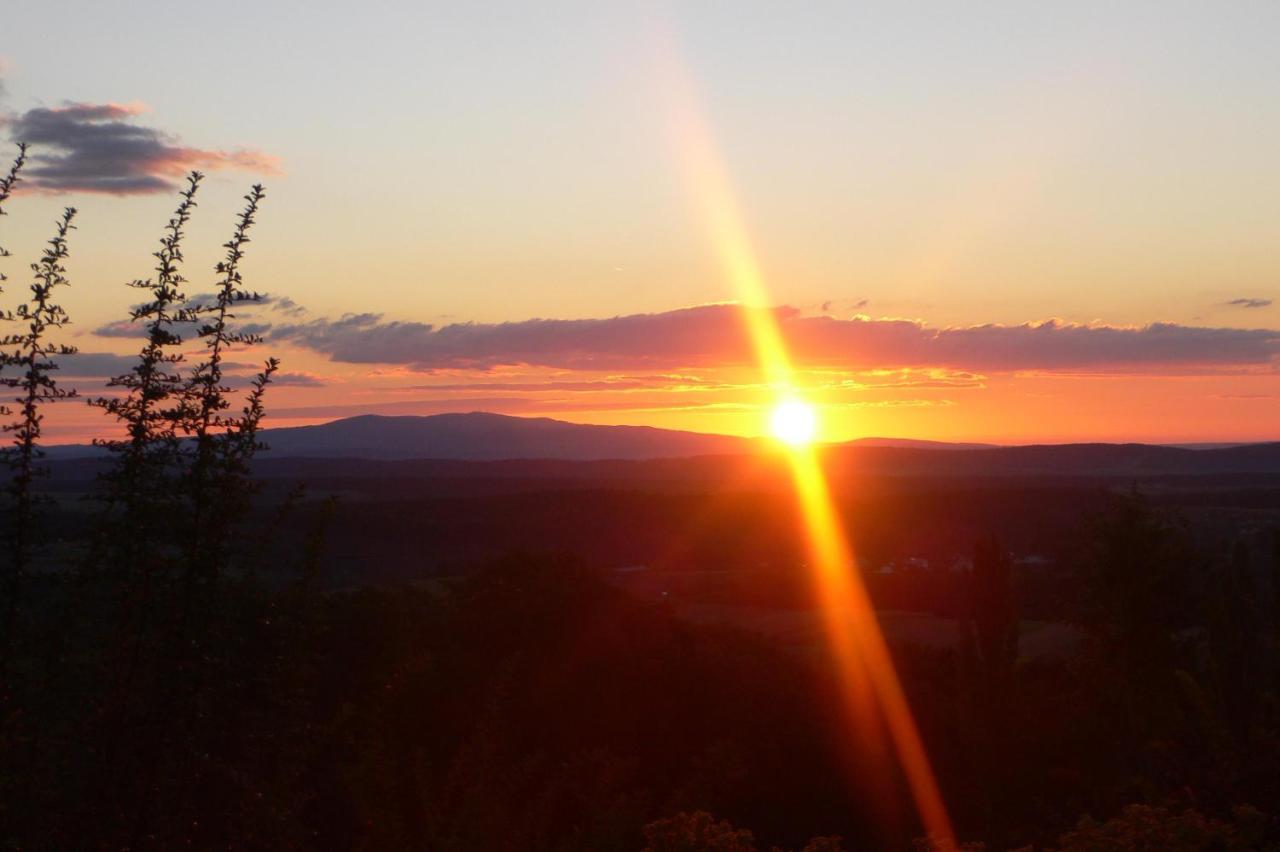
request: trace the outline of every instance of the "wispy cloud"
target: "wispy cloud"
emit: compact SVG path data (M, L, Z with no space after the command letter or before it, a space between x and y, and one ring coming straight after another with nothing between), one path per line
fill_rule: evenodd
M31 164L26 174L26 186L50 193L85 192L125 195L172 191L176 178L193 169L209 170L232 169L267 174L279 172L279 159L252 149L217 150L203 149L183 145L176 137L136 122L136 117L146 109L142 105L69 103L61 107L36 107L7 120L12 139L32 145Z
M86 379L104 380L130 372L138 366L140 355L85 351L81 350L73 354L59 357L60 372L65 376ZM272 381L281 385L318 386L325 382L319 377L304 373L289 373L277 372ZM236 376L241 373L246 381L262 369L262 364L234 361L224 361L222 365L229 375Z
M1158 370L1176 367L1219 368L1268 365L1280 357L1280 330L1212 328L1158 322L1142 326L1081 325L1054 320L1016 325L991 324L940 328L909 320L805 316L790 307L775 309L776 320L798 366L851 370L880 368L939 367L965 371ZM437 327L426 323L389 321L371 313L276 326L271 338L309 348L340 362L399 364L415 370L480 369L518 365L580 370L653 370L750 365L754 357L738 306L721 304L601 319L542 319L494 324L458 323Z
M242 320L268 312L294 319L305 314L306 310L291 298L263 293L259 302L238 302L234 308L234 318ZM145 338L148 333L145 324L127 319L111 321L92 330L96 336L111 338ZM217 293L200 293L187 298L180 307L190 309L213 304L217 298ZM272 329L271 323L264 321L252 322L243 322L237 325L236 330L241 333L261 335ZM196 330L198 323L186 322L174 322L174 331L184 337L190 337Z
M576 393L625 392L649 390L670 390L695 389L699 390L736 389L743 385L703 381L681 376L660 375L577 380L545 380L541 381L446 383L408 386L403 390L419 390L477 392L527 392L531 393L560 392Z
M930 389L979 388L986 387L985 376L965 371L951 371L943 369L908 369L872 371L858 374L854 377L841 380L835 386L840 388L862 390L902 389L907 388Z
M465 411L487 411L501 413L527 413L533 410L538 403L529 399L496 397L460 400L449 397L398 401L374 401L350 404L325 404L309 406L275 406L270 409L269 416L271 420L286 419L330 419L362 414L408 415L419 415Z
M455 393L504 392L543 395L550 392L598 396L603 393L629 394L650 391L673 392L739 392L745 390L767 390L769 385L747 379L730 381L707 379L677 374L657 374L574 379L532 378L521 381L444 382L408 385L396 390L408 392L429 391ZM794 377L798 386L828 392L896 390L911 388L926 390L982 388L987 384L984 376L964 371L907 368L895 370L845 371L797 371Z
M1263 298L1237 298L1224 303L1228 306L1249 309L1257 309L1269 307L1273 303L1271 299Z
M313 374L298 372L276 372L272 377L271 381L272 385L303 387L323 387L326 383L322 378Z
M124 374L134 368L138 362L137 355L121 355L113 353L80 351L73 355L62 356L60 360L60 369L63 374L76 377L112 377Z

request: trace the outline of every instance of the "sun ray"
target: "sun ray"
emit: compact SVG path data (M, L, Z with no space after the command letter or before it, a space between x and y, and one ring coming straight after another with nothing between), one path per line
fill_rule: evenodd
M922 740L858 570L850 543L841 523L817 452L807 439L791 445L787 454L803 520L805 537L828 643L837 662L850 721L862 738L872 741L886 728L924 828L942 848L955 848L954 833ZM674 50L668 47L661 62L664 94L673 109L677 151L691 192L701 214L724 273L741 304L743 321L762 373L783 406L795 398L792 366L785 342L769 304L767 288L723 162L690 81Z

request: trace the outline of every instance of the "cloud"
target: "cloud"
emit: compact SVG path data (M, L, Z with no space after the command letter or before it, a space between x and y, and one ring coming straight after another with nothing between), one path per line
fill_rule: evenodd
M138 362L138 355L121 355L113 353L80 351L73 355L59 356L60 372L65 375L79 377L114 377L129 372Z
M472 392L519 392L542 393L546 392L593 393L601 391L617 391L668 390L675 391L687 389L708 390L742 388L740 384L713 383L682 376L656 376L620 377L590 380L550 380L544 381L452 383L406 386L403 390L457 391Z
M263 299L259 304L265 304L270 305L273 309L287 316L296 317L303 315L307 312L305 308L287 296L275 297L268 294L264 294Z
M132 371L139 363L138 353L127 354L79 351L71 355L58 356L57 361L61 375L80 378L112 378ZM277 373L272 379L282 384L303 385L317 385L323 382L317 377L301 373ZM223 369L230 374L243 373L249 378L263 368L261 364L233 361L223 361ZM203 353L197 352L194 357L190 357L177 369L188 369L202 357Z
M271 381L272 385L307 387L321 387L326 383L319 377L312 374L297 372L277 372L272 377Z
M1271 365L1280 355L1280 332L1266 329L1207 328L1159 322L1137 327L1066 323L1055 320L1017 325L985 325L937 328L912 320L807 316L783 306L772 311L797 366L847 370L922 367L991 372L1145 370L1194 367L1200 369ZM457 323L438 327L420 322L384 321L380 315L366 313L276 326L270 338L315 350L338 362L399 364L415 370L480 369L518 365L583 370L657 370L746 366L755 362L740 306L717 304L649 314L578 320L542 319L493 324Z
M1270 394L1212 394L1213 399L1237 401L1280 401L1280 395Z
M139 124L133 119L146 108L138 104L103 104L69 103L61 107L36 107L8 120L11 138L31 144L31 163L26 173L26 185L49 193L84 192L125 195L172 191L177 178L194 169L209 170L232 169L268 174L279 172L279 159L252 149L208 150L184 146L170 134Z
M892 371L874 371L858 375L851 379L845 379L837 383L837 387L862 390L899 389L910 388L930 389L981 388L986 387L985 376L965 371L951 371L936 369L923 370L906 368Z
M147 334L145 327L140 323L126 319L122 320L116 320L95 328L92 333L97 336L113 338L144 338ZM185 326L190 324L181 324Z
M258 302L237 302L232 311L236 320L243 320L264 311L274 312L287 317L296 318L306 313L306 309L287 296L276 296L264 293ZM144 323L121 318L93 329L93 335L110 338L144 338L148 333ZM189 309L215 304L217 293L199 293L187 298L179 307ZM239 324L235 329L238 333L264 335L273 327L270 322L259 321ZM185 339L192 339L199 323L175 322L173 330Z
M295 387L312 388L323 387L328 384L322 377L302 372L277 372L272 375L271 387ZM225 365L228 371L224 378L225 383L234 390L243 391L251 387L254 379L263 368L263 364L237 364L233 373L229 364ZM199 358L193 358L186 365L187 369Z
M107 379L122 375L131 371L137 366L139 356L135 354L122 355L114 353L81 351L71 355L59 356L60 375L70 378L98 380L105 383ZM233 361L224 361L223 368L227 373L227 382L238 389L248 387L252 378L262 369L262 364ZM298 387L321 387L327 384L323 377L303 372L276 372L272 378L272 385ZM198 353L176 368L184 371L200 360L202 353Z
M512 392L538 394L553 392L596 395L600 392L627 393L650 391L675 392L713 392L768 388L767 384L749 381L717 381L679 374L625 375L600 378L527 380L523 381L492 381L406 385L397 391L476 392ZM797 370L795 378L798 385L816 390L839 391L869 391L914 388L927 390L981 388L986 386L985 376L968 372L931 369L902 369L855 372L844 371L811 374Z
M1237 307L1248 309L1257 309L1269 307L1273 303L1271 299L1263 298L1237 298L1224 303L1228 306Z
M270 420L287 419L332 419L362 414L419 415L464 411L487 411L503 413L530 412L537 403L528 399L495 397L479 399L436 398L399 401L378 401L349 404L331 404L289 407L273 406L268 409Z

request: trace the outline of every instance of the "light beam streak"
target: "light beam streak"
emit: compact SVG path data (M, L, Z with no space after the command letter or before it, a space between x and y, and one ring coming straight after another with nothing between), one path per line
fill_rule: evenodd
M854 559L853 550L840 521L817 451L809 444L787 450L793 484L799 499L806 542L828 642L838 666L847 711L857 733L874 750L883 729L887 730L923 826L941 849L955 849L954 833L930 762ZM773 387L779 399L795 396L792 364L768 297L768 291L724 164L689 80L673 49L667 49L660 64L664 98L673 108L676 147L686 178L725 275L742 306L743 320L765 380Z

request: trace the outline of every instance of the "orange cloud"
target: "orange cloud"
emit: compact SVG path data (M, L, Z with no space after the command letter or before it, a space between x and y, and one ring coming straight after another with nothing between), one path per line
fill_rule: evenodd
M1050 320L1018 325L993 324L936 328L914 320L806 316L791 307L773 309L779 332L797 365L851 370L936 367L964 371L1160 371L1172 368L1225 369L1268 367L1280 360L1280 331L1265 329L1210 328L1157 322L1142 326L1083 325ZM375 314L357 314L273 327L271 337L313 350L340 362L401 364L415 370L480 369L517 365L583 370L675 369L749 365L755 359L737 306L721 304L600 319L541 319L493 324L459 323L437 327L426 323L387 321Z

